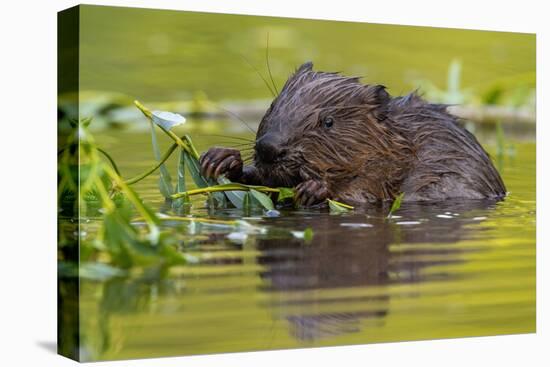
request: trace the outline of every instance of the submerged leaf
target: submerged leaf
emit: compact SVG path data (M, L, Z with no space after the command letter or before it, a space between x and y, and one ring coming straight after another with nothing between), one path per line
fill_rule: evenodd
M176 113L169 112L165 111L152 111L152 119L154 123L160 126L166 130L170 130L174 127L185 123L186 119L182 116Z

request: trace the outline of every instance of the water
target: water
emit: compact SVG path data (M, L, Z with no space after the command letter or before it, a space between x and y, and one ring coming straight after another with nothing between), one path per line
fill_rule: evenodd
M83 6L80 17L80 88L84 91L92 90L120 92L129 95L129 102L137 98L145 102L187 100L200 91L216 102L223 99L268 99L272 96L254 70L256 68L267 77L266 47L269 43L270 68L276 85L280 88L293 70L306 61L313 61L316 70L341 71L346 75L363 75L365 83L386 85L392 95L399 95L415 89L429 81L441 88L446 89L448 64L455 59L462 61L463 71L460 86L468 93L486 95L498 84L509 87L528 81L534 89L536 35L528 34L345 22L332 22L298 19L231 15L98 6Z
M89 360L134 358L396 341L535 332L535 143L516 142L498 162L510 195L503 203L462 201L428 205L404 204L389 221L382 211L375 209L359 214L332 215L318 210L284 211L276 218L251 218L248 222L267 227L269 233L228 238L229 230L211 227L200 229L192 235L182 229L175 229L183 251L196 261L188 265L161 272L151 271L108 281L81 281L80 326L83 358ZM113 154L125 177L133 176L154 163L148 134L117 131L97 135L98 144ZM164 210L155 178L149 178L135 187L145 201L158 210ZM207 126L191 132L199 151L213 145L228 145L228 138L211 137ZM309 242L292 236L282 229L298 231L313 228L314 238ZM243 214L236 210L213 213L216 218L238 217ZM196 199L194 213L208 216L201 199ZM496 148L489 143L485 146L493 154ZM176 161L169 161L168 168L175 169Z

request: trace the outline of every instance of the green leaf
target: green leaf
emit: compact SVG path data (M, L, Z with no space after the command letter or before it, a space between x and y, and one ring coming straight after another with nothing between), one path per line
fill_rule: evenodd
M296 238L305 240L303 241L307 243L308 243L312 240L313 236L313 230L310 226L303 231L291 231L291 234Z
M200 166L199 161L186 151L184 151L184 156L185 164L194 182L199 188L203 188L216 185L216 183L214 180L205 178L200 171ZM215 200L218 205L225 208L225 196L222 192L217 192L212 194L212 196Z
M345 204L329 199L327 199L327 200L329 204L330 213L336 214L341 213L349 212L349 211L354 209L354 207L349 205Z
M189 171L194 182L199 188L202 188L210 186L208 180L204 177L202 175L200 171L200 166L198 160L192 157L189 153L184 151L183 154L186 166Z
M251 206L251 203L250 192L245 192L245 194L243 200L243 210L247 210L246 211L250 210Z
M250 189L250 193L265 209L269 210L273 210L274 206L272 201L269 196L263 193L253 189Z
M245 192L239 191L224 191L225 195L234 206L239 209L242 209L245 196ZM228 185L233 184L231 181L222 175L217 180L219 184L224 185Z
M180 152L179 160L178 162L177 181L175 189L175 192L183 192L187 191L186 187L185 178L185 155L188 153L182 149ZM175 210L181 208L184 204L189 203L189 196L184 196L184 197L174 200L172 206Z
M165 198L169 199L172 194L172 187L171 178L165 165L166 164L162 164L159 169L160 171L159 184L159 188L161 193ZM157 161L161 161L161 154L156 135L155 125L152 122L150 123L152 139L152 144L155 157Z
M278 202L281 202L289 198L293 198L295 193L293 188L280 187L279 189L279 193L277 199Z
M394 212L400 208L402 202L403 196L404 198L404 193L400 193L394 200L390 209L390 211L387 217L390 218L391 218Z
M97 148L97 149L100 153L104 155L107 160L108 160L115 171L118 175L121 175L120 171L117 166L113 158L104 150L98 147Z
M145 172L124 181L129 185L134 184L142 180L147 177L158 169L159 169L162 164L167 160L176 149L178 146L177 142L171 145L171 146L164 154L159 162Z
M313 229L310 227L309 227L304 230L304 241L306 242L310 242L313 238Z
M80 121L81 123L84 127L88 127L92 121L93 118L91 117L87 117L85 118L84 118Z

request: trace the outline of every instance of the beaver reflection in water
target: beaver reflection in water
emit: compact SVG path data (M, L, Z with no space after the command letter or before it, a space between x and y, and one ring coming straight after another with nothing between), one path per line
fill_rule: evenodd
M453 198L476 199L505 197L506 191L504 184L488 155L473 135L461 126L459 119L446 111L446 105L428 103L414 93L401 97L392 98L381 85L364 85L355 77L346 77L336 73L312 71L312 63L305 63L290 77L261 120L255 140L253 164L244 167L239 150L224 148L211 148L200 159L202 172L207 176L214 177L224 174L231 180L248 184L296 188L296 201L305 206L317 205L329 198L351 203L379 203L394 198L403 191L405 201L439 201Z

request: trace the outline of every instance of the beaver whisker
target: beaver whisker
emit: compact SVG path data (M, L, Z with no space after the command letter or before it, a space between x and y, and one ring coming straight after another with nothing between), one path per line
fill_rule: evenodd
M274 81L271 71L269 60L269 33L267 33L266 46L266 54L265 54L267 70L268 70L268 74L270 78L272 85L277 95L279 94L278 88L277 87Z
M249 126L239 115L227 109L220 107L219 107L221 110L232 116L244 124L247 129L254 134L256 134L256 131Z
M262 80L274 98L275 97L276 97L278 93L276 95L275 93L271 88L268 82L267 81L257 68L250 63L248 59L247 59L242 55L240 55L243 59L257 74Z
M230 135L210 134L194 134L194 136L205 137L218 137L243 141L253 144L256 142L254 141L256 140L243 137L232 136Z
M228 145L228 147L234 148L238 148L239 150L248 149L252 149L254 148L254 144L252 143L239 143L241 144L236 144Z

